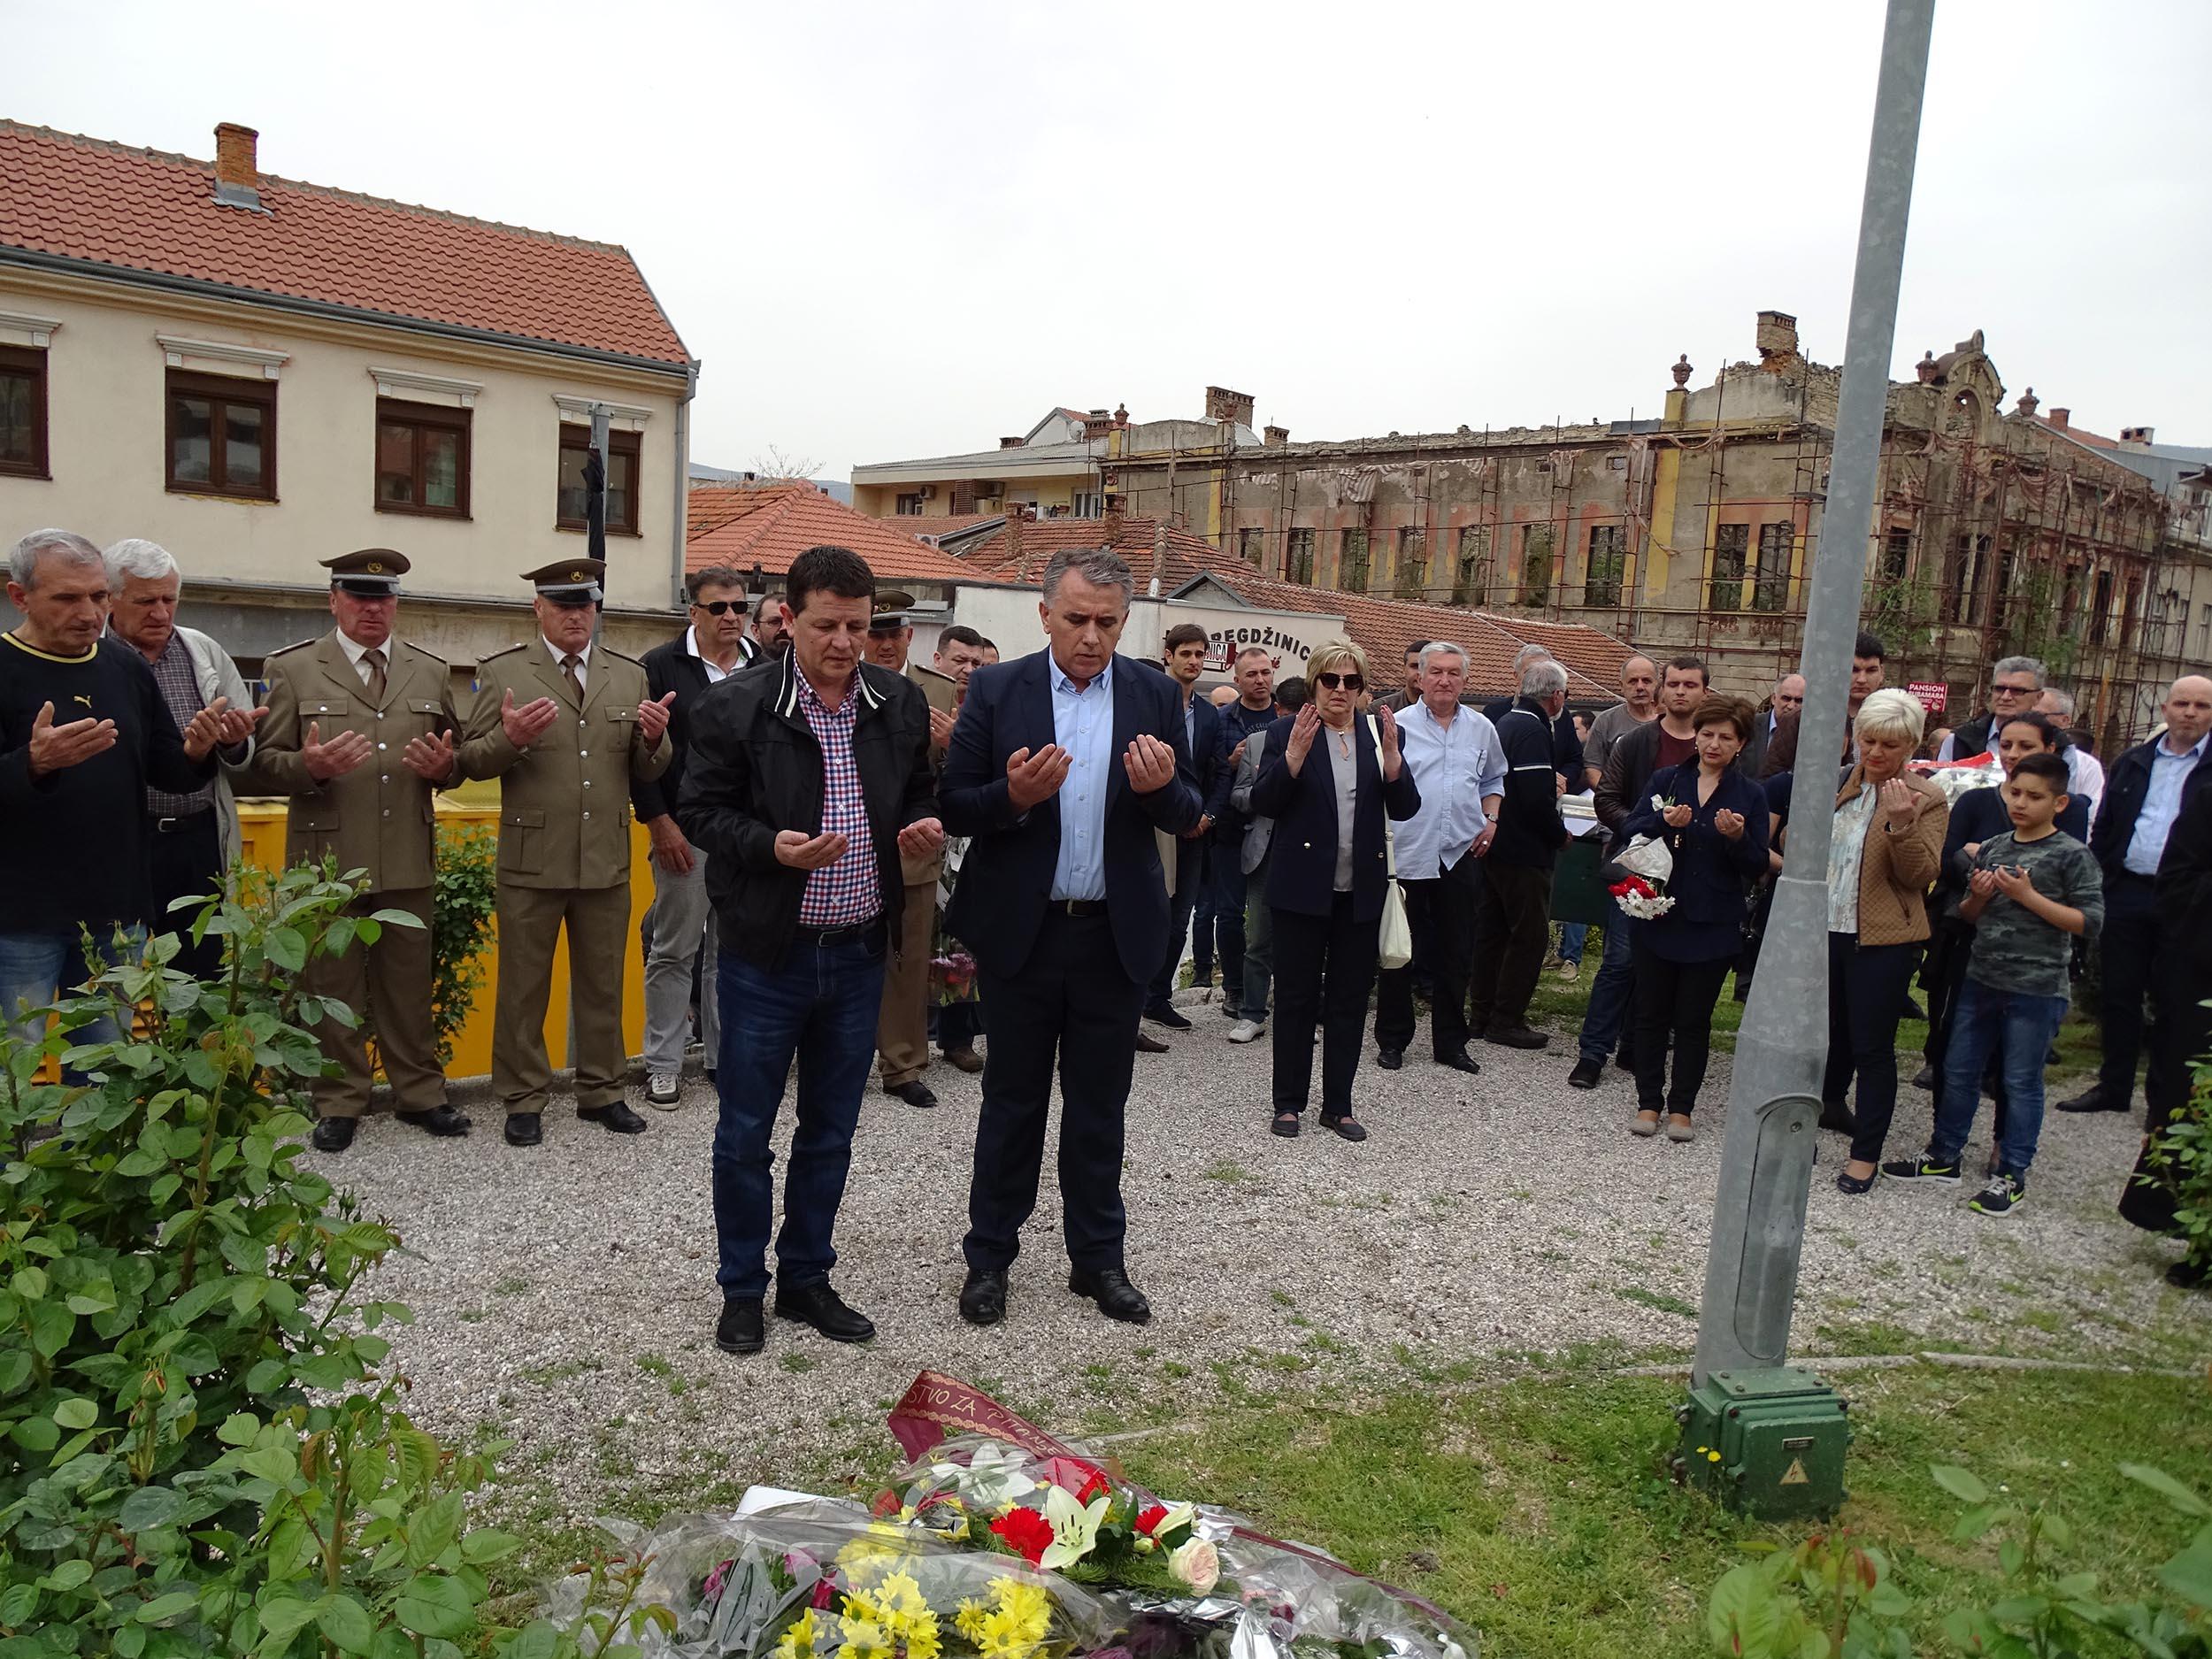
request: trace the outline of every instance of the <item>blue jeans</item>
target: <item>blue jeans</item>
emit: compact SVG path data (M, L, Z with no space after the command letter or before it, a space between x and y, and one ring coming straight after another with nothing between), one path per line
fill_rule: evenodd
M1564 923L1561 925L1559 955L1563 962L1579 964L1583 956L1588 925L1582 923Z
M1210 849L1216 935L1224 1002L1232 1011L1240 1011L1245 981L1246 921L1246 879L1241 867L1240 837L1214 841Z
M1273 963L1273 916L1266 897L1268 866L1265 856L1258 866L1241 877L1245 885L1243 971L1239 1007L1240 1017L1258 1024L1266 1021Z
M872 941L847 941L819 946L794 941L775 970L764 970L732 949L721 952L717 966L721 1019L718 1076L719 1114L711 1153L711 1186L719 1258L717 1278L726 1298L761 1297L770 1283L765 1263L773 1200L772 1133L795 1056L797 1063L796 1125L785 1185L783 1225L775 1242L779 1272L787 1287L826 1280L837 1257L831 1239L849 1168L851 1143L872 1061L886 962L884 936L879 930Z
M1603 928L1604 943L1601 964L1594 979L1578 1038L1579 1058L1601 1065L1609 1058L1620 1040L1630 1005L1634 982L1629 919L1609 895L1609 916Z
M1993 1048L1999 1057L2008 1102L2000 1131L1999 1168L2016 1177L2024 1176L2033 1161L2044 1112L2044 1073L2047 1050L2069 1010L2069 997L2002 991L1968 977L1962 985L1954 1010L1943 1083L1929 1151L1936 1162L1955 1162L1970 1134L1979 1099L1981 1077Z
M46 1027L44 1018L21 1018L21 1009L42 1009L55 1002L59 989L82 984L83 941L76 930L0 932L0 1016L20 1042L35 1045L42 1040ZM127 929L126 950L118 951L112 927L105 931L93 930L94 944L101 958L111 966L134 954L143 938L142 929ZM104 1018L68 1033L72 1045L116 1041L118 1033L114 1020Z

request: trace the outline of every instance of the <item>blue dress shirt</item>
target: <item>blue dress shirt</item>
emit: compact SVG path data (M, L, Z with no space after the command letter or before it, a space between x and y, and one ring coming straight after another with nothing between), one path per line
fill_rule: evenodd
M2170 830L2180 809L2183 783L2202 758L2212 736L2207 736L2184 753L2173 753L2162 737L2154 750L2148 785L2131 838L2123 857L2124 868L2136 874L2155 877Z
M1060 816L1059 841L1050 897L1053 901L1103 901L1106 895L1102 846L1104 821L1113 753L1114 704L1111 663L1086 687L1079 688L1054 660L1049 666L1056 743L1071 756L1071 769L1057 795Z

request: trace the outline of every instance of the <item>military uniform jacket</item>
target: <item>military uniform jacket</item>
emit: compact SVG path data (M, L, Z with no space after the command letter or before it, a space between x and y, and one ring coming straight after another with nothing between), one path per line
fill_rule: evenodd
M511 886L555 889L603 888L625 884L631 868L631 787L634 780L657 779L669 764L674 750L665 732L657 744L644 741L638 726L638 704L648 694L647 672L640 662L595 641L587 665L582 705L541 639L483 657L461 753L467 775L503 780L496 879ZM503 696L511 689L517 708L549 695L561 711L526 752L507 737L501 718Z
M340 872L365 868L373 891L404 891L431 887L434 882L434 787L403 763L403 752L412 739L460 729L444 659L401 640L389 650L384 695L377 701L348 657L335 629L322 638L282 649L265 659L268 712L258 725L254 758L234 780L234 793L289 795L287 863L334 856ZM300 750L311 725L323 743L347 731L360 733L374 745L370 760L348 773L319 782L310 775Z
M949 713L956 711L959 687L951 678L917 662L910 662L904 674L908 680L920 687L930 708ZM941 851L921 858L902 856L902 874L906 886L936 885L943 873L944 854ZM946 750L932 743L929 753L929 762L933 773L941 769Z

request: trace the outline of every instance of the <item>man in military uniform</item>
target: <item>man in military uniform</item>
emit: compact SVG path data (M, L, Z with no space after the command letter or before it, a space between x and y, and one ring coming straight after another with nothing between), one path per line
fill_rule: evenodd
M355 910L398 910L418 917L422 926L386 926L375 942L311 961L301 979L311 994L339 999L361 1020L350 1030L330 1019L321 1026L325 1050L342 1075L316 1081L314 1147L326 1152L344 1151L370 1099L373 1072L365 1042L372 1030L403 1120L440 1137L466 1133L471 1121L445 1102L445 1078L436 1060L433 1011L434 792L464 775L453 745L458 724L444 660L393 635L399 587L411 561L389 549L368 549L320 562L331 573L330 609L338 626L319 639L287 648L265 659L269 690L254 759L234 783L238 792L288 795L288 863L334 856L339 872L365 869L369 885Z
M877 1035L880 1080L885 1092L918 1109L934 1108L938 1099L921 1078L929 1062L927 999L938 884L942 873L943 849L919 858L902 856L903 900L901 948L887 964ZM940 767L949 743L960 689L955 680L910 659L912 595L890 589L876 595L866 645L866 659L903 675L921 688L931 710L930 764Z
M673 755L665 733L674 694L651 700L641 663L594 641L605 564L587 557L562 560L524 575L534 587L538 639L482 657L461 758L471 775L503 780L496 882L499 948L493 1058L494 1087L506 1111L505 1138L511 1146L536 1146L551 1069L543 1036L555 949L566 925L579 1116L618 1133L638 1133L646 1124L624 1101L623 978L634 936L630 926L630 790L634 780L658 779Z

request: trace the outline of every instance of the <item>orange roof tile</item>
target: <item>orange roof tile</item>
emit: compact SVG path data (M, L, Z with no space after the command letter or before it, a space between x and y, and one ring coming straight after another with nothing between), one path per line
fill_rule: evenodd
M0 119L0 245L39 255L217 285L248 296L280 296L659 364L685 365L689 355L627 251L617 246L538 232L270 176L258 180L264 213L215 203L212 164Z
M981 513L937 515L898 515L882 521L906 534L933 541L988 521L996 515Z
M757 564L765 573L782 574L798 554L815 545L847 546L862 556L878 578L947 583L975 579L977 572L961 562L894 527L895 521L873 518L841 505L810 484L801 481L749 488L704 486L690 490L686 565L691 571L718 564L745 571Z
M1148 518L1125 518L1112 545L1131 565L1139 593L1146 591L1156 574L1164 594L1198 575L1223 571L1248 572L1251 567L1239 557L1223 552L1201 537ZM1025 522L1021 527L1019 557L1010 555L1004 529L964 542L959 549L963 562L1002 581L1036 582L1054 553L1071 549L1106 545L1106 522L1102 519L1063 518Z

